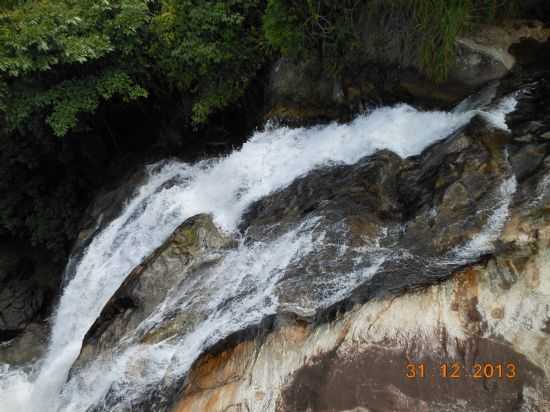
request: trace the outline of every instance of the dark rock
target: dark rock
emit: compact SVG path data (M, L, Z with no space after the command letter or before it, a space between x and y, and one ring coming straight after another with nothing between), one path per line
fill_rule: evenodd
M521 181L536 171L540 166L546 154L547 148L543 145L535 145L531 144L523 147L515 154L511 158L511 163L515 174L518 180Z
M47 323L44 322L40 323L31 323L27 325L23 331L11 340L0 344L0 364L18 365L27 364L41 358L45 353L47 348L49 329Z
M296 181L284 190L268 196L254 204L244 216L241 227L247 237L256 241L274 239L297 225L307 217L320 219L318 231L326 237L325 243L288 270L281 283L279 300L292 311L294 301L305 296L315 302L315 283L340 273L361 270L353 263L360 257L353 251L368 247L371 254L363 255L363 270L375 264L385 250L402 251L385 260L372 279L364 281L353 294L352 302L361 303L379 294L392 293L423 285L448 276L465 262L455 256L460 248L487 229L495 203L504 202L500 189L513 174L506 155L506 144L511 141L505 132L493 128L480 117L472 120L471 124L447 139L432 146L419 156L404 160L392 153L383 151L364 159L355 165L333 167L315 171ZM302 309L301 316L325 317L326 313L309 314ZM482 254L483 250L473 250L472 255ZM334 245L344 245L344 252ZM339 309L342 303L338 303L334 310ZM533 171L541 165L535 163Z
M514 93L518 95L518 99L519 103L513 112L507 116L507 123L510 128L515 139L520 138L525 135L526 131L534 137L533 141L539 140L546 141L541 136L550 130L550 81L548 80L547 71L523 72L504 80L503 80L497 94L497 98Z
M195 365L173 411L186 412L201 410L334 411L435 411L466 410L476 412L492 412L526 410L540 412L546 411L550 394L549 367L550 345L538 327L546 328L544 319L550 315L549 308L532 309L546 305L544 298L549 286L539 281L546 271L547 259L545 249L550 241L548 219L524 219L517 225L512 224L506 231L517 243L514 248L478 265L469 267L443 283L400 296L390 296L355 307L324 325L308 325L301 322L283 324L267 335L227 347L222 353L206 353ZM516 272L509 282L502 282L500 272ZM545 233L537 240L536 232ZM539 320L533 320L534 310ZM539 247L531 248L534 241Z
M61 269L48 258L44 253L26 245L11 241L0 243L0 342L12 339L20 334L30 322L43 320L51 312L53 303L60 285Z
M530 134L527 134L522 136L516 137L514 137L514 140L521 143L529 143L533 142L535 138L534 136Z

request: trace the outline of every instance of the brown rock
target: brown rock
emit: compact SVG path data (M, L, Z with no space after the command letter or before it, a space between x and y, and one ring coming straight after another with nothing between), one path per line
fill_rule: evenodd
M265 338L245 342L216 356L206 355L193 369L180 401L174 408L174 412L221 411L233 408L249 411L377 411L434 411L453 410L458 404L462 410L485 412L513 411L524 408L541 412L546 411L550 397L550 339L545 331L549 321L542 322L540 330L529 319L550 319L550 308L542 303L550 293L550 281L538 285L535 291L524 276L506 289L492 274L491 261L464 271L448 281L411 294L373 301L356 308L337 320L314 327L287 326L276 330ZM541 251L530 255L525 268L535 264L542 271L546 280L550 279L548 256L544 251L549 245L545 239L539 246ZM500 258L506 260L526 251L518 249ZM539 307L538 313L523 309ZM412 367L416 377L407 378L411 371ZM301 338L291 339L297 332ZM550 225L546 219L541 225Z

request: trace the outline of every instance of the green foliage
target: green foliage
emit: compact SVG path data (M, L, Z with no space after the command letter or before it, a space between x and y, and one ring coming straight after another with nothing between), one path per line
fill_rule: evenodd
M18 7L22 6L30 0L2 0L0 3L0 12L12 9L16 7Z
M291 12L284 1L276 0L269 0L266 11L263 17L263 27L266 39L273 48L280 51L286 55L297 55L306 49L305 45L306 35L305 28L299 16Z
M147 91L132 80L127 73L117 70L106 70L96 75L62 81L46 89L41 89L39 85L32 88L27 87L13 88L13 96L11 100L8 119L8 128L13 129L21 125L34 113L47 111L46 122L57 136L63 136L77 126L78 115L84 113L94 113L98 107L101 101L106 101L118 95L123 101L127 101L147 96Z
M473 22L474 0L415 0L408 3L412 11L421 40L421 64L427 74L436 81L444 81L447 77L449 68L453 61L455 49L455 41L458 35L466 31Z
M356 57L361 29L368 36L368 28L359 27L360 11L365 5L382 20L386 14L401 15L403 23L412 30L403 32L405 36L419 38L420 63L425 73L435 80L440 81L446 79L455 51L455 39L461 34L471 29L475 23L492 21L497 18L514 14L519 0L345 0L336 2L328 0L268 0L268 4L263 20L266 39L271 46L282 53L296 58L313 53L319 53L323 59L323 63L337 73L339 68L348 64Z
M149 50L152 57L157 63L156 70L168 80L170 87L192 97L192 118L195 123L205 122L211 113L232 103L241 95L264 61L260 25L261 10L259 0L168 0L163 3L159 14L153 19L152 30L154 37Z
M77 174L69 171L62 155L63 151L62 143L57 139L15 134L8 136L0 134L0 235L9 235L14 238L27 240L29 243L47 248L57 258L61 258L65 255L69 241L74 236L80 215L82 199L82 182Z
M359 46L358 11L368 0L344 0L336 2L329 0L269 0L263 20L263 26L266 40L273 48L296 58L304 57L313 53L319 54L323 62L333 73L337 73L346 63Z
M361 34L365 32L359 21L365 4L381 13L401 13L419 38L421 67L435 80L445 80L454 53L456 37L480 21L486 21L511 13L518 0L317 0L267 0L267 4L261 0L4 0L0 9L0 112L9 131L24 128L34 116L43 119L57 136L62 136L79 127L82 120L90 118L102 104L113 100L125 102L146 97L151 87L156 95L181 94L193 123L205 123L212 113L228 106L240 97L265 60L268 48L299 59L315 53L333 73L337 73L358 55Z
M210 121L212 113L224 109L240 98L264 61L266 55L261 28L262 0L2 0L0 4L0 237L8 234L50 248L58 256L63 255L76 233L77 222L90 195L102 178L101 166L118 155L108 151L119 148L119 140L131 141L134 136L118 136L109 122L124 122L124 109L146 114L163 112L158 108L167 102L182 102L172 111L185 119L184 128ZM126 147L135 147L135 143L126 143ZM103 160L92 159L97 153ZM118 127L126 132L128 125Z
M7 85L3 106L9 131L24 126L33 115L45 116L46 121L56 135L61 136L77 125L78 115L82 113L93 113L101 101L119 97L126 100L147 96L145 89L134 80L140 72L139 66L132 64L132 58L139 62L143 41L140 31L144 29L151 18L146 0L39 0L30 2L0 14L0 81Z
M116 98L125 101L146 97L152 73L156 78L154 85L157 93L177 91L192 101L192 120L198 123L206 121L211 113L228 105L241 96L248 83L263 63L260 0L203 1L193 0L166 0L154 2L146 0L39 0L28 2L0 13L0 81L10 86L4 100L8 127L12 130L22 126L34 115L43 116L56 135L63 136L78 125L79 114L93 114L101 103Z
M446 79L455 54L456 38L460 35L472 29L476 23L489 22L501 17L505 17L514 14L517 4L517 0L382 0L373 0L370 6L378 10L395 12L397 10L412 21L413 33L407 34L417 36L420 40L420 62L423 69L428 76L437 81L442 81Z
M135 33L149 21L149 14L146 0L36 0L0 15L0 71L14 77L54 69L60 66L70 64L80 64L103 58L109 55L115 56L120 53L124 55L130 55L141 41Z

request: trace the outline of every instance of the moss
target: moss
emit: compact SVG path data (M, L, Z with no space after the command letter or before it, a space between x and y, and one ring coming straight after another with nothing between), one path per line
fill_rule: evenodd
M193 226L191 227L182 227L177 233L174 239L174 243L179 247L183 247L186 248L191 247L197 244L198 240L198 235L196 232L197 228Z
M182 332L184 325L182 320L175 319L162 325L157 328L150 331L142 338L142 342L148 344L153 344L161 342L176 336Z

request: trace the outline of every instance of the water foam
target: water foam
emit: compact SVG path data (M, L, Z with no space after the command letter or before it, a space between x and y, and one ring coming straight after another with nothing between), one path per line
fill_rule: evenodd
M84 410L99 399L113 382L125 387L125 396L132 399L132 391L137 395L152 378L147 376L141 384L127 374L128 365L136 359L135 354L145 351L155 365L172 364L175 356L184 356L176 364L182 373L202 347L228 331L257 320L257 315L247 309L263 306L258 314L262 316L273 310L277 303L271 288L283 269L276 271L261 291L247 295L248 301L238 311L212 312L194 334L192 342L184 341L185 350L177 351L183 346L162 344L146 347L137 345L126 351L107 367L97 364L80 377L80 384L67 385L62 396L58 395L65 384L69 368L78 355L83 337L107 301L118 288L128 273L167 238L182 221L198 213L211 213L219 227L230 232L235 230L243 212L253 202L289 184L295 179L319 167L335 164L352 164L378 150L388 149L403 157L416 155L429 145L464 125L479 111L473 110L461 113L423 112L406 105L378 109L345 125L332 124L309 128L269 128L256 134L239 150L224 158L205 161L192 165L174 161L149 167L148 180L128 203L124 211L94 238L76 267L74 275L64 291L55 315L48 353L36 366L36 372L27 373L20 370L0 371L0 396L5 412L25 412L67 410ZM238 271L225 271L235 278L224 280L226 285L241 285L244 273L254 273L255 259L247 260L247 250L240 248ZM303 234L295 250L285 245L285 260L273 252L277 245L270 245L271 251L265 255L268 261L288 262L308 248ZM502 126L500 121L512 105L505 105L488 114L497 126ZM331 297L344 295L337 285L331 285ZM219 331L219 324L226 324L228 329ZM84 384L88 389L87 394L80 387ZM230 290L226 293L237 294L239 290ZM368 269L363 276L371 276Z
M514 175L503 181L499 188L496 200L497 204L479 234L472 239L453 253L456 258L465 262L475 257L478 257L492 250L493 244L500 234L505 224L508 217L514 194L516 193L517 187L517 181Z
M173 288L159 310L143 321L136 332L124 346L116 357L107 363L95 362L72 379L63 390L61 410L66 411L83 410L103 398L115 383L117 393L124 393L124 398L115 404L119 407L129 407L151 384L158 383L168 378L182 376L204 349L216 343L230 333L257 322L276 311L278 304L275 288L286 267L311 252L314 242L312 229L318 222L314 219L304 222L292 231L269 243L242 244L235 250L228 251L224 259L217 265L203 272L199 276L186 278L183 283ZM177 321L182 330L177 337L152 345L144 345L139 343L142 332L146 332L162 323L169 324ZM136 373L136 365L147 372ZM186 316L192 313L192 320Z

